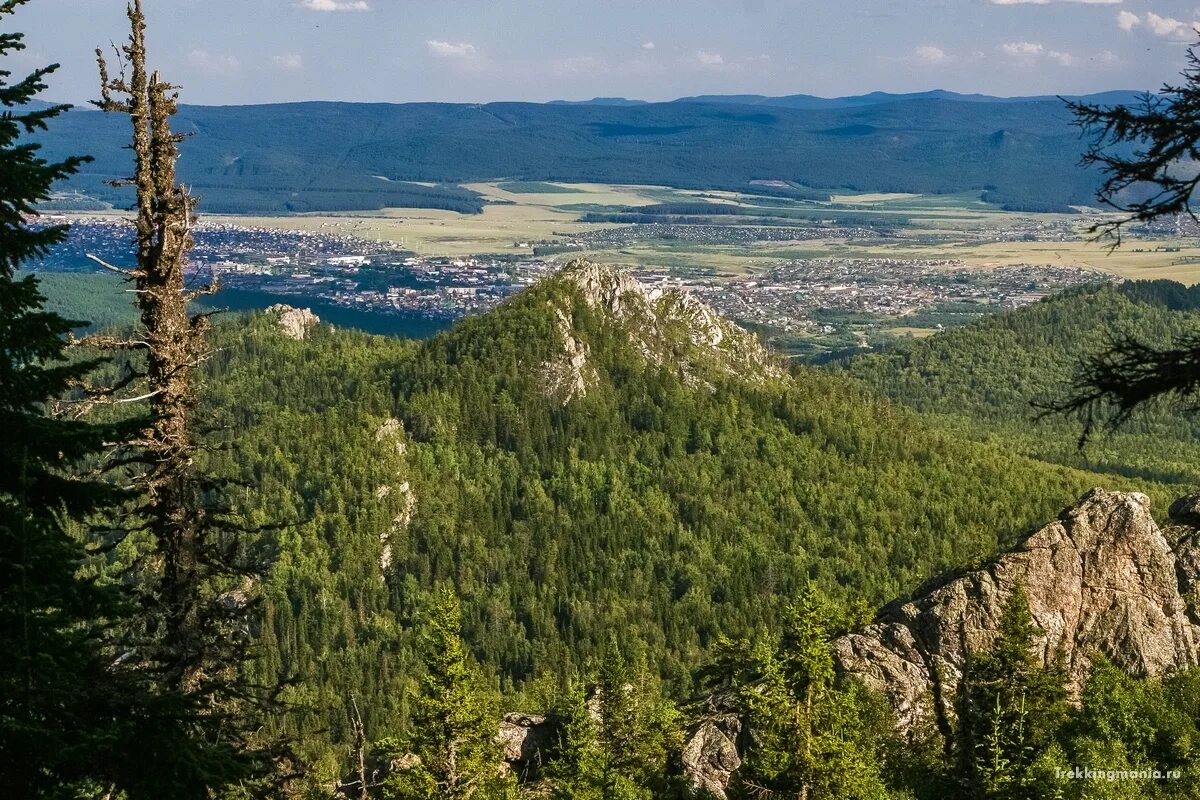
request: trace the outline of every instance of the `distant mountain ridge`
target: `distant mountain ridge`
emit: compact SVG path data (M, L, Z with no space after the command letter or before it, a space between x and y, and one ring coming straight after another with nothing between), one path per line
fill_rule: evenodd
M912 95L873 95L828 100L801 95L777 99L752 96L687 98L668 103L639 103L618 98L601 98L581 103L404 104L302 103L230 107L181 106L176 127L190 134L182 149L181 175L203 198L208 212L275 213L369 209L404 205L480 212L481 198L455 184L502 179L668 185L677 187L753 190L753 181L780 180L828 191L900 191L927 194L986 191L988 201L1019 210L1065 210L1068 205L1092 203L1100 176L1077 167L1083 144L1063 103L1051 98L998 99L935 92ZM128 198L106 182L129 175L127 120L79 108L65 115L42 138L48 158L84 153L95 158L69 186L115 205L128 205ZM1099 103L1131 97L1129 92L1090 96Z
M776 96L752 94L739 94L731 95L713 94L686 96L662 103L695 103L725 105L744 105L805 109L851 108L917 100L941 100L961 102L999 103L1058 102L1062 99L1099 104L1117 104L1130 102L1143 93L1138 90L1114 90L1083 95L1039 95L1006 97L975 93L962 93L939 89L909 93L894 93L878 91L860 95L828 97L806 94ZM653 101L621 97L597 97L586 100L553 100L547 104L554 105L639 106L657 104Z

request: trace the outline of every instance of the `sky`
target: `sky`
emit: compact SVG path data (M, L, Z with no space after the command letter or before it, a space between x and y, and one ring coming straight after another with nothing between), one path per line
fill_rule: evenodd
M660 101L696 94L808 94L838 96L876 91L904 92L940 89L998 95L1075 94L1114 89L1152 89L1176 76L1200 21L1199 0L690 0L146 0L150 61L182 89L183 102L215 105L320 100L375 102L449 101L453 102L538 101L618 96ZM3 24L26 34L28 50L16 57L15 69L54 62L62 65L45 97L78 104L96 96L93 49L124 39L124 0L31 0Z

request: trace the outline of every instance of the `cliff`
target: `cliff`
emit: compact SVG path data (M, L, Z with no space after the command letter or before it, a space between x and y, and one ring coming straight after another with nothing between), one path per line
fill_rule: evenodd
M1019 546L975 570L920 591L915 598L886 606L866 630L842 637L835 645L840 668L886 695L903 726L951 714L955 691L970 653L988 648L996 638L1005 602L1019 584L1026 590L1033 619L1040 632L1036 651L1046 663L1061 655L1068 670L1069 688L1077 692L1085 680L1092 658L1100 652L1131 674L1152 677L1200 663L1200 625L1192 601L1200 571L1195 529L1183 526L1161 529L1152 517L1147 496L1094 489L1061 514L1060 518L1028 536ZM1171 508L1179 522L1192 522L1194 502L1181 501Z

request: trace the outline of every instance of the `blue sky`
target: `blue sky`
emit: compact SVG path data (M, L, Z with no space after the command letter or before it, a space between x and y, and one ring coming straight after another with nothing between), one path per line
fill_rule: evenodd
M1153 88L1177 74L1200 14L1199 0L682 0L144 0L151 25L151 61L182 87L185 103L230 104L314 99L393 102L575 99L615 95L659 100L700 93L814 94L832 96L880 90L902 92L936 88L1004 95L1087 92L1118 88ZM16 67L56 60L64 65L48 96L77 103L94 96L93 48L123 37L123 0L31 0L9 23L27 34L28 49Z

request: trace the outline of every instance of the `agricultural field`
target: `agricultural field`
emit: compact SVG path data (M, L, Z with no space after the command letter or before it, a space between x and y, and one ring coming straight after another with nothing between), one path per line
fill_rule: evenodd
M951 260L979 269L1024 264L1080 267L1125 278L1168 278L1189 284L1200 282L1200 238L1161 239L1145 242L1130 238L1117 252L1090 240L1088 226L1102 217L1094 211L1072 215L1009 212L983 202L976 193L940 196L878 193L834 196L825 202L738 193L648 186L502 181L467 185L488 200L481 215L426 209L387 209L375 212L254 217L208 217L252 226L334 232L395 243L423 256L544 255L559 260L585 254L606 262L665 272L688 272L743 277L787 261L813 258ZM637 216L676 209L689 213L661 215L665 223L683 217L690 223L714 222L713 241L684 241L674 237L656 237L651 227L637 241L607 240L597 233L629 226L622 222L583 222L583 218ZM770 241L719 241L722 229L752 226L796 227L833 226L872 228L883 235L870 237L836 236L821 238L810 233L788 242L785 231ZM707 206L723 207L711 216L691 213Z

